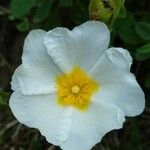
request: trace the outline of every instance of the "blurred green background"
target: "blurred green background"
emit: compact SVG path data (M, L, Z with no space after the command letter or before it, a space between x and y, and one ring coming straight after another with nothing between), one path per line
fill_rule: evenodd
M92 19L105 21L111 30L111 41L110 46L119 46L129 50L134 60L131 70L136 76L138 81L145 93L146 99L146 107L143 114L134 118L127 118L123 129L112 131L103 138L101 143L97 144L92 150L150 150L150 58L150 0L126 0L125 3L121 0L96 0L96 6L92 0L89 12L89 4L90 0L0 0L0 150L33 150L60 149L57 147L51 147L50 149L51 144L47 143L44 137L41 136L38 130L29 128L17 122L13 116L8 105L9 97L11 92L10 85L11 77L15 69L21 62L21 56L24 39L30 30L37 28L41 28L47 30L47 31L55 27L60 26L66 27L71 29L76 26L88 20Z

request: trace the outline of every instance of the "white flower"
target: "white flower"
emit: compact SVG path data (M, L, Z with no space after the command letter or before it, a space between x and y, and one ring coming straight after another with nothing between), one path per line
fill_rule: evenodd
M145 103L144 99L144 95L134 76L130 71L130 67L132 63L132 59L128 51L122 48L108 48L110 37L109 30L104 23L93 21L89 21L75 28L71 31L65 28L56 28L48 32L41 30L34 30L30 32L25 41L22 56L22 63L16 70L12 78L11 86L14 91L10 99L10 106L15 117L22 123L30 127L38 128L40 130L41 134L45 136L48 142L58 145L65 150L90 150L95 144L99 142L104 135L111 130L121 128L125 120L125 116L135 116L139 114L143 111Z

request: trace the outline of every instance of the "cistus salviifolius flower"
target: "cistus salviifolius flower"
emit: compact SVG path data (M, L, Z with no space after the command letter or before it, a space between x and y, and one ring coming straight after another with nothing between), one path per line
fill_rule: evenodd
M22 63L16 70L12 78L11 86L14 91L9 101L10 107L15 117L22 123L30 127L37 128L46 138L48 142L59 146L64 150L90 150L96 143L100 142L101 138L108 132L114 129L122 128L126 116L135 116L141 114L145 105L144 94L137 82L134 75L129 71L132 63L132 59L128 51L122 48L108 48L110 40L110 33L107 27L104 23L96 21L89 21L71 30L59 27L47 32L40 29L31 31L25 40L22 57Z

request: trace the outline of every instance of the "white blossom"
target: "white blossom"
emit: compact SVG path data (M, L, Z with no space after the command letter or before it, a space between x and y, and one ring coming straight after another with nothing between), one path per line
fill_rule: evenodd
M132 63L132 59L128 51L122 48L108 48L110 39L110 33L106 25L103 23L95 21L89 21L69 31L67 28L56 28L48 32L39 29L31 31L25 40L22 57L22 63L16 70L12 78L11 86L14 91L10 99L10 107L15 117L22 123L30 127L37 128L46 138L48 142L59 146L64 150L90 150L96 143L100 142L101 138L108 132L114 129L122 128L126 116L135 116L141 114L145 105L144 94L137 82L134 75L129 71Z

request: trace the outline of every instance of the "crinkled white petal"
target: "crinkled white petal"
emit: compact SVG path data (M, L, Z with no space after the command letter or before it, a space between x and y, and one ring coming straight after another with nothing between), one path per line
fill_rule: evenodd
M99 60L95 66L91 69L90 74L95 80L99 81L100 85L100 92L94 95L96 96L99 101L103 100L111 103L114 104L120 108L124 112L126 116L135 116L139 114L143 111L145 105L145 101L144 94L137 82L134 75L130 72L130 68L132 61L131 56L130 56L128 51L120 48L110 48L112 49L108 49L101 59Z
M70 130L72 122L72 109L59 106L57 103L55 94L51 95L44 95L26 96L15 92L12 95L9 102L10 106L11 109L15 117L22 123L30 127L38 128L40 130L41 134L45 136L48 142L52 143L56 145L59 145L67 139L70 132Z
M124 113L117 107L115 105L104 102L99 103L101 104L94 103L92 104L87 112L74 111L73 113L71 130L67 140L63 143L61 144L61 148L64 150L90 150L96 143L100 142L102 137L108 132L114 129L118 129L122 127L125 120Z
M12 78L12 80L11 85L13 90L21 93L24 94L30 95L31 94L40 94L51 93L55 91L55 79L56 75L60 74L61 72L54 62L53 61L48 55L45 47L43 43L43 39L46 33L45 31L41 30L34 30L29 33L29 34L26 39L24 45L22 59L22 65L17 68Z
M85 70L85 71L89 71L89 69L93 67L93 66L106 50L108 47L110 39L110 35L109 31L107 27L104 23L96 21L89 21L75 28L71 31L65 28L56 28L48 32L45 37L44 41L45 45L47 48L48 53L53 59L59 67L63 72L67 72L71 70L73 66L79 66Z
M107 49L103 56L101 57L89 72L90 74L96 78L96 80L97 80L102 83L103 82L107 83L112 81L112 78L109 78L115 76L119 71L119 73L130 72L130 68L132 63L132 58L127 50L122 48L117 48L113 47L108 49ZM117 80L117 78L113 78L113 80Z

